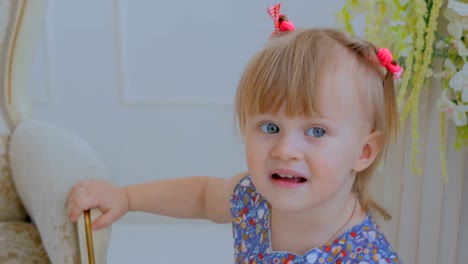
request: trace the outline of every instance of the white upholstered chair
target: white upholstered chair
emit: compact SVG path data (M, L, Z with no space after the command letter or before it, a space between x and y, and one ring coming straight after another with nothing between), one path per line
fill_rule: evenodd
M72 133L62 128L31 118L31 105L29 97L31 67L38 39L43 29L47 6L47 0L0 0L0 221L0 263L6 264L21 263L55 263L60 264L77 263L106 263L107 248L110 237L110 228L95 232L85 226L85 222L91 221L101 214L96 208L88 212L88 218L82 216L77 224L70 223L67 214L67 197L71 186L80 180L88 178L107 178L108 171L88 144Z

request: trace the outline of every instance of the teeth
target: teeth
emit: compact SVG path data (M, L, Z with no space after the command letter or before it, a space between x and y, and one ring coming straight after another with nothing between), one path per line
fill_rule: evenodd
M280 177L285 178L297 178L297 177L293 175L283 174L279 174Z

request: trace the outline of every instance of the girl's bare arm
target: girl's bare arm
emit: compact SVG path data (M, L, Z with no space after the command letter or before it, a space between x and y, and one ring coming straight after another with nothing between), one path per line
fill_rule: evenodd
M127 186L125 189L128 199L130 211L140 211L178 218L205 219L218 223L226 223L231 221L230 209L230 197L236 185L247 173L241 173L229 179L202 176L160 180L152 182Z

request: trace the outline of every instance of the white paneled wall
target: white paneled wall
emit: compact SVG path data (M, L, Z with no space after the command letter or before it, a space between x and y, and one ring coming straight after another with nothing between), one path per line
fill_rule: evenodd
M33 71L33 111L35 117L66 127L87 140L110 167L114 181L119 184L126 184L147 181L154 179L192 175L211 175L227 177L245 169L242 139L238 137L234 123L232 101L239 77L248 60L267 40L274 27L265 10L274 1L228 0L193 1L117 0L50 0L44 37L38 49ZM229 225L208 225L204 222L178 221L141 214L131 214L117 223L114 227L109 256L110 263L187 263L199 260L208 263L229 263L232 258L232 233ZM345 1L294 0L283 2L283 9L298 26L325 26L334 24L334 13Z
M266 42L274 27L265 10L274 1L230 0L188 1L126 0L49 0L47 26L34 63L32 94L34 103L33 112L35 117L66 127L87 140L109 166L115 183L128 184L164 178L192 175L209 175L228 177L245 169L242 141L237 134L234 123L232 102L238 79L249 58ZM231 263L231 230L229 225L210 225L202 221L180 221L135 213L127 216L114 226L109 259L111 264L128 263ZM412 248L406 247L402 252L413 260L417 254L426 252L435 243L427 243L420 239L429 236L418 234L419 227L432 223L419 217L414 208L420 206L419 199L429 194L418 189L424 188L422 178L410 178L402 188L403 177L395 170L396 179L386 178L377 190L397 218L384 226L394 244L407 245L411 237L420 243ZM334 26L334 14L343 4L345 0L290 0L282 2L284 11L298 27L313 26ZM463 208L462 224L458 245L468 244L468 210ZM468 259L467 251L458 249L459 260ZM399 191L393 193L385 190L389 183ZM468 204L468 192L464 191L464 205ZM410 206L397 196L411 200ZM457 210L444 205L451 214ZM468 190L466 176L463 190ZM412 182L417 188L410 191ZM358 23L358 30L364 28ZM447 198L444 203L452 202Z

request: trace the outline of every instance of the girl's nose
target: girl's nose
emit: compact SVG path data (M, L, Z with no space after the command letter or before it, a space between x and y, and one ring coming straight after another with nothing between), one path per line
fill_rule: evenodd
M289 137L285 135L278 139L278 140L272 150L271 153L272 158L276 159L285 160L285 161L290 160L299 160L303 158L303 151L299 140L291 136L289 136Z

